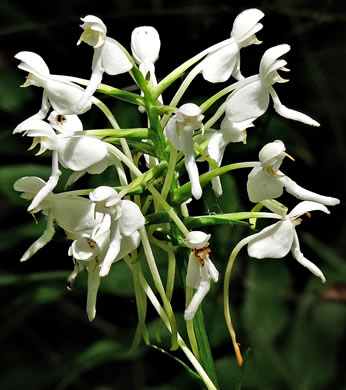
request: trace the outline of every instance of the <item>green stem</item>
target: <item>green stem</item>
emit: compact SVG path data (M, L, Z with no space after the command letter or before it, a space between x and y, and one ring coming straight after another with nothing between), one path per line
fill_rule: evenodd
M256 161L257 162L247 162L230 164L213 170L209 171L205 173L200 176L200 183L202 187L211 181L214 177L219 176L229 171L237 169L246 168L252 168L260 166L260 162ZM179 204L185 201L191 197L191 183L186 183L175 191L172 200L174 204Z
M171 186L175 170L176 163L177 159L177 151L172 144L171 147L170 156L168 168L163 187L162 188L161 195L164 200L166 200L168 194Z
M177 334L178 344L183 352L197 371L208 390L217 390L217 389L211 380L208 375L195 356L187 346L183 339L179 334ZM155 295L146 281L142 274L140 277L140 282L143 289L146 293L149 299L157 312L162 319L165 325L170 332L172 332L169 320L166 313L160 304Z
M229 38L206 49L201 52L185 62L174 70L169 74L158 84L154 90L153 94L156 98L162 94L166 88L170 85L176 80L190 67L200 60L205 56L211 52L223 47L231 42L233 38Z
M101 83L98 88L97 91L111 96L123 101L133 104L138 105L144 105L143 97L139 95L110 86ZM76 83L85 86L89 85L89 80L84 79L76 77L69 76L53 75L54 80L63 81L67 81Z
M231 336L234 349L237 359L239 365L241 366L243 361L241 353L238 344L236 340L236 335L231 319L230 309L229 302L229 289L231 273L235 260L240 250L253 239L253 236L248 236L239 242L233 250L229 258L227 266L225 273L224 282L224 313L228 329Z
M130 129L102 129L84 130L79 132L75 132L75 135L81 135L101 137L101 138L108 137L124 138L131 139L147 139L149 136L149 130L146 128L134 128Z
M173 311L171 305L164 289L158 269L156 263L149 240L147 234L145 227L140 227L139 231L141 238L141 240L144 250L149 268L154 281L155 286L157 289L160 295L171 326L172 339L171 342L172 342L171 349L173 350L178 348L177 339L177 332L176 323Z
M170 217L175 223L182 233L186 236L189 232L189 231L171 206L163 199L161 195L152 185L148 185L148 189L152 194L155 199L160 203L162 207L167 213Z
M257 212L237 212L235 213L229 213L214 215L209 215L189 217L184 218L184 222L187 227L192 230L198 228L210 225L223 224L231 224L236 221L247 219L256 218L269 218L280 219L281 217L273 213Z
M140 332L146 344L149 345L150 341L149 335L145 324L146 312L147 305L146 294L143 295L143 291L140 286L140 276L142 272L140 266L140 262L136 261L135 255L131 258L127 255L125 259L127 264L131 270L133 274L133 279L135 292L137 309Z

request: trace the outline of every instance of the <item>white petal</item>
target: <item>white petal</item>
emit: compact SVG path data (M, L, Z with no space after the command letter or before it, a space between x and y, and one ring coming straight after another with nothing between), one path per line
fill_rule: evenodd
M117 193L115 189L109 186L99 186L93 191L89 193L89 197L91 201L96 202L103 201L112 196L116 195Z
M138 247L140 243L140 234L136 231L130 236L123 236L121 242L120 250L114 261L115 262L120 260L130 253Z
M332 206L336 205L340 203L339 199L327 196L321 195L305 189L300 186L290 178L286 176L279 178L277 178L285 188L287 192L299 199L311 201L323 204L328 206Z
M145 219L141 212L140 208L133 202L128 200L121 200L121 212L122 210L121 216L118 221L119 221L120 229L122 235L127 236L131 235L141 227L144 226Z
M117 221L111 225L110 237L110 241L108 249L104 258L102 262L99 274L100 277L104 277L107 276L110 270L111 266L117 257L120 251L121 242L122 238L120 231L120 227Z
M290 46L286 44L282 44L277 46L276 46L269 49L263 54L260 64L260 69L259 71L262 78L265 78L268 74L270 72L279 68L273 66L273 65L277 59L286 53L290 50Z
M28 135L31 136L40 136L41 133L43 137L44 136L54 137L57 135L56 134L50 125L46 122L42 120L36 119L29 119L20 123L15 129L13 133L19 133L29 131L36 131L36 133L32 135Z
M194 254L195 253L191 252L189 258L188 266L187 270L186 279L186 285L193 288L197 289L199 287L201 280L201 264L199 260Z
M77 115L62 115L56 112L57 111L52 111L49 116L48 119L50 124L53 128L66 135L72 135L75 133L74 132L83 130L83 125L81 121Z
M288 119L290 119L298 121L311 126L319 127L320 125L319 123L307 115L297 111L288 108L282 104L278 96L275 91L271 86L270 88L270 94L272 97L274 105L274 108L278 114Z
M102 20L98 17L93 15L88 15L80 19L84 22L82 26L80 26L84 29L85 29L92 26L92 30L93 29L96 31L102 32L105 34L107 33L107 29L105 25Z
M116 43L116 41L111 38L107 37L104 44L102 52L102 64L106 73L110 75L116 75L127 72L132 69L132 64L129 60L126 55L119 47Z
M265 228L260 232L255 234L252 239L248 244L248 248L247 248L249 256L261 259L264 258L281 258L287 255L292 246L295 231L294 226L290 220L281 221Z
M203 193L200 183L199 178L199 173L196 162L193 155L193 157L192 157L188 155L186 156L185 154L185 164L186 168L191 184L191 192L194 198L198 200L202 197L202 193Z
M260 167L256 167L249 173L248 177L247 186L247 190L250 201L255 203L260 202L263 200L277 198L282 195L283 191L283 186L281 182L277 178L273 177Z
M46 64L42 57L37 54L33 52L25 51L21 51L15 55L15 58L22 61L17 67L21 69L35 75L43 80L45 80L49 77L50 73L49 69Z
M19 179L14 183L14 189L19 192L28 193L33 195L33 197L46 185L45 181L38 177L27 176Z
M203 69L202 73L205 80L214 83L227 81L231 76L236 64L236 62L240 60L239 53L239 48L235 41L232 43L208 55L201 65Z
M257 22L264 17L264 13L258 9L252 8L243 11L235 18L231 35L233 37L239 41L246 39L251 35L259 31L263 26Z
M74 240L71 246L71 251L73 256L76 260L87 261L95 257L99 250L97 243L89 237L81 237L80 239Z
M241 125L237 124L235 124L231 121L229 120L227 116L225 116L222 121L220 127L220 131L222 132L224 141L224 145L221 146L224 147L230 142L241 142L245 143L246 141L246 135L247 137L246 128L251 127L255 126L253 125L251 120L241 122Z
M226 114L229 120L237 123L247 121L253 121L265 113L269 104L270 97L268 87L262 84L261 80L257 79L255 81L245 84L234 91L229 97L226 104Z
M54 216L58 225L65 230L69 232L83 231L87 231L91 230L102 221L103 216L98 213L95 214L91 202L87 199L75 196L77 197L68 197L64 198L60 197L55 197L52 208L54 212Z
M318 210L322 211L328 214L330 214L329 210L323 205L320 203L315 202L311 201L303 201L296 205L287 216L288 217L292 219L295 219L299 217L308 212Z
M187 320L192 320L204 298L208 292L210 288L210 279L207 268L205 267L201 267L201 281L189 305L185 311L184 314L184 319Z
M78 104L84 93L84 89L77 85L67 82L55 80L52 78L46 83L45 90L48 98L54 110L60 114L64 115L77 114L81 114L87 111L91 108L91 101L81 110L77 109Z
M298 262L309 270L315 275L321 279L321 280L323 284L326 280L322 272L317 266L307 259L304 256L300 250L299 245L298 237L295 231L294 244L293 242L292 252L293 256Z
M211 137L207 147L209 157L210 157L215 160L219 167L222 157L224 149L224 145L225 143L223 135L221 131L217 132L215 132Z
M286 150L285 146L283 142L279 140L276 140L276 141L268 143L260 150L259 155L259 159L261 163L262 166L271 166L276 165L277 167L277 161L278 157L281 163L285 155L283 154Z
M94 137L82 136L72 137L59 139L57 143L59 154L59 162L65 167L73 170L74 171L81 171L104 159L107 154L107 148L102 141Z
M47 222L47 226L44 232L26 251L23 255L20 260L22 262L27 260L31 257L39 250L52 240L53 237L55 232L52 213L50 211L48 214Z
M172 144L177 150L182 150L183 146L182 147L183 141L182 135L179 136L177 130L177 121L175 117L171 117L173 118L170 118L166 126L165 125L164 134L165 136Z
M157 31L154 27L148 26L142 26L134 29L131 36L131 48L133 56L138 64L149 63L153 64L158 58L161 44L159 35Z
M100 278L98 274L99 269L97 263L88 265L87 269L88 271L88 282L87 305L87 313L89 321L91 321L95 318L96 312L96 304L97 294L100 283Z
M205 265L208 269L209 274L211 279L215 282L218 282L219 277L219 273L215 266L209 258L208 256L208 258L205 262Z
M187 234L185 241L186 246L193 249L199 249L204 248L209 246L209 240L211 236L210 234L207 234L201 231L192 231Z

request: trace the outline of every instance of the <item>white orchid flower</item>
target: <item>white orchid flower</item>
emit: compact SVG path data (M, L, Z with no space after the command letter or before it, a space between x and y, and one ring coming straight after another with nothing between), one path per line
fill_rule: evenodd
M194 317L199 307L210 288L210 281L212 280L217 283L219 274L216 268L209 258L210 249L208 240L210 239L210 235L200 231L194 231L187 234L185 242L187 247L191 248L192 252L190 253L186 278L186 286L197 289L184 313L185 320L192 320Z
M222 162L226 146L232 142L243 142L245 145L247 135L246 128L254 126L251 121L241 123L241 125L239 126L233 123L225 116L221 123L220 130L213 133L208 144L207 148L208 154L216 163L219 168ZM212 179L212 187L217 197L222 195L222 188L219 176ZM209 170L211 170L214 168L210 165Z
M259 159L262 166L253 168L248 176L247 189L250 201L257 203L267 199L277 198L283 194L283 188L285 188L287 192L299 199L316 202L330 206L336 205L340 203L339 199L318 194L305 189L300 186L291 179L283 174L279 169L279 168L284 158L287 156L293 159L285 151L285 146L283 142L277 139L276 141L266 144L259 153Z
M99 275L101 277L106 276L109 272L112 264L117 258L121 250L121 243L124 238L139 234L138 229L144 225L145 220L138 206L132 201L121 199L121 194L118 194L114 188L106 186L101 186L89 193L89 199L93 202L95 212L99 212L111 216L110 237L110 242L107 251L101 264Z
M273 87L276 82L283 83L289 81L282 78L278 73L279 70L288 71L285 67L286 61L279 58L290 50L290 46L286 44L283 44L267 49L262 58L260 64L259 74L247 78L241 81L240 86L234 90L228 98L226 104L226 114L228 119L239 126L244 122L251 122L265 113L269 105L270 97L273 99L274 107L278 114L286 118L298 121L313 126L319 126L319 123L308 116L304 114L286 107L281 102Z
M100 283L100 267L109 247L110 242L111 216L105 215L102 222L95 227L92 232L84 235L73 242L69 249L69 255L74 257L75 263L75 267L68 279L68 288L71 289L74 281L79 272L86 269L88 273L88 284L87 303L86 308L89 320L91 321L95 318L96 312L96 304L97 294ZM138 232L134 232L131 236L124 237L121 243L120 250L114 262L118 261L138 247L140 242L140 236Z
M176 149L183 152L185 156L185 164L191 184L191 191L195 199L200 199L202 195L202 189L199 180L199 174L194 155L193 134L195 129L203 128L202 121L204 117L201 113L200 107L192 103L188 103L181 106L173 117L168 122L164 130L165 135Z
M132 54L135 60L139 64L139 68L145 79L147 79L149 74L153 88L157 85L157 79L155 73L155 68L154 64L158 58L160 49L161 43L159 35L157 31L154 27L150 26L142 26L134 29L131 36L131 46ZM139 111L144 112L145 110L143 106L139 106ZM162 98L160 95L159 100L162 104Z
M131 36L131 48L134 59L139 64L139 68L145 79L149 72L150 77L153 82L154 86L156 85L155 68L154 64L158 58L161 44L159 35L157 31L154 27L148 26L142 26L134 29Z
M26 261L51 240L55 233L54 224L62 228L68 237L72 238L92 231L96 225L100 223L102 219L102 215L98 213L94 213L93 205L89 200L79 196L72 196L49 193L44 200L40 202L37 208L31 211L34 213L41 211L47 216L47 226L45 231L41 237L35 241L23 255L20 261ZM38 177L22 177L15 182L14 189L22 193L21 197L27 200L33 200L41 190L46 187L47 183Z
M240 49L249 45L262 43L256 39L256 33L263 28L262 24L257 22L264 17L264 13L257 9L253 8L254 9L247 9L239 14L234 21L231 35L231 39L228 44L209 54L201 64L203 68L202 74L205 80L214 83L227 81L231 75L238 80L243 79L240 70Z
M287 255L290 250L294 258L301 264L308 269L315 275L320 278L323 283L325 282L325 277L319 268L305 257L301 251L297 234L295 228L303 221L299 217L306 213L317 210L319 210L329 214L329 210L322 204L310 201L304 201L296 205L288 215L284 216L277 215L278 219L282 220L263 229L262 231L251 236L248 245L248 252L249 256L261 259L264 258L281 258Z
M57 185L61 172L59 169L59 164L68 169L78 172L92 170L95 166L104 170L109 164L107 158L108 150L105 144L100 140L94 137L69 135L70 129L57 134L54 130L51 125L44 121L37 119L29 119L20 124L14 131L14 133L22 133L30 137L34 137L33 147L40 143L41 147L37 154L43 154L47 149L52 150L52 173L47 183L36 196L28 209L29 212L37 208L39 204ZM61 119L62 123L53 126L60 129L65 127L61 115L57 115L58 119ZM70 123L67 119L65 123ZM76 121L75 117L72 121Z
M107 28L100 18L92 15L89 15L80 19L84 22L81 26L84 31L81 35L77 43L78 46L83 41L94 48L94 54L92 62L92 74L83 96L78 104L78 108L82 109L88 105L94 93L101 83L104 71L105 72L110 75L118 75L130 71L133 65L118 45L115 40L106 36L107 32Z
M27 51L23 51L16 54L14 57L22 62L17 67L23 70L29 72L26 82L21 87L27 87L31 85L44 88L41 110L29 119L45 119L51 106L52 106L55 111L62 115L81 114L87 111L91 108L92 103L90 100L83 108L79 108L78 104L84 93L84 88L67 81L63 81L56 79L54 75L51 75L49 69L41 56L35 53Z

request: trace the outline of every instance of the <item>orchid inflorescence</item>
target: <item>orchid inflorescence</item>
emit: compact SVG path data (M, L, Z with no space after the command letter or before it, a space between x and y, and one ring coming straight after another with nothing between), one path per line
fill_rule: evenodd
M239 364L242 358L231 321L228 296L230 275L235 258L242 247L247 246L249 256L257 258L283 258L291 251L294 258L324 282L325 278L321 270L302 255L296 230L303 214L318 210L329 213L327 206L338 205L338 199L306 190L279 170L285 157L293 158L286 153L283 141L276 140L263 146L259 153L259 161L240 162L222 166L222 160L228 143L246 142L248 128L255 126L256 119L265 114L271 101L276 112L283 117L312 126L320 126L315 120L282 104L274 88L275 83L287 82L278 72L288 72L283 55L291 49L288 44L280 44L265 51L260 61L258 74L246 77L241 72L240 49L260 42L255 35L264 27L259 21L265 16L259 9L248 9L237 15L229 38L206 49L184 63L158 82L155 73L155 63L158 59L161 42L157 30L150 26L137 27L131 34L131 55L119 42L107 36L107 27L99 17L88 15L82 19L82 33L77 45L84 42L93 47L92 72L90 80L52 74L41 56L33 52L21 51L14 57L20 61L18 67L29 73L23 87L34 85L43 89L42 106L38 112L18 125L14 132L33 138L31 149L40 144L39 155L49 149L52 154L52 170L47 182L38 177L22 177L13 185L30 204L27 210L32 214L42 212L47 218L47 229L25 252L20 261L26 261L53 238L56 227L62 228L71 243L67 253L72 257L74 266L66 284L70 290L79 272L86 270L88 274L87 313L90 322L95 317L97 292L103 277L107 277L114 263L124 260L133 272L139 321L139 330L145 342L150 343L148 332L145 325L146 299L150 300L172 336L172 349L181 348L207 387L212 390L216 386L203 365L199 352L200 345L194 332L194 319L199 313L201 304L214 282L218 282L219 274L210 257L209 234L192 228L244 219L252 229L257 218L274 219L275 223L243 239L232 251L225 272L224 291L225 315ZM248 198L257 205L249 212L200 216L189 216L190 198L201 199L204 187L211 184L216 196L222 196L220 176L231 170L249 168L247 187ZM146 127L133 129L120 128L114 115L102 101L94 96L96 91L135 105L146 118ZM117 174L116 186L100 186L94 189L53 192L61 177L61 167L72 171L65 187L73 185L85 174L100 174L110 167L114 167ZM171 300L174 288L176 265L184 272L186 289L186 303L185 318L190 347L183 341L178 331ZM237 80L200 105L190 102L179 104L190 84L198 76L211 83L227 82L232 76ZM105 115L111 125L110 129L84 130L80 115L90 110L96 105ZM102 84L103 72L113 76L128 72L138 87L139 94ZM162 248L168 255L168 278L165 288L153 252L153 245ZM169 105L165 103L164 91L190 69ZM284 189L300 201L291 211L277 201ZM145 261L150 271L155 287L156 294L142 273ZM198 164L208 163L209 170L200 176ZM212 116L207 115L207 109L218 102L218 108ZM269 210L261 213L263 206Z

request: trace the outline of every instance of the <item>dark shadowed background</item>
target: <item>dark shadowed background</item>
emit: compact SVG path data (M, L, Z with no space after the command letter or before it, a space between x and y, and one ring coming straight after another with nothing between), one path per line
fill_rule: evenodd
M1 116L0 155L0 249L1 327L0 388L5 390L28 389L118 389L162 390L200 388L179 363L154 348L143 346L129 353L137 322L131 275L124 264L118 263L100 287L97 318L90 324L85 314L86 280L81 275L71 293L66 290L66 278L73 266L67 251L70 244L59 230L52 242L24 264L18 262L25 249L44 231L45 221L40 217L37 225L26 211L27 204L12 189L14 181L21 176L37 175L47 179L50 171L49 152L36 158L33 151L27 151L31 141L11 133L18 123L39 110L42 92L39 88L19 89L26 74L18 68L14 55L21 50L35 51L44 58L52 73L90 78L93 49L84 43L75 47L81 32L80 17L93 14L101 18L108 27L108 36L113 37L129 49L131 32L137 26L152 25L160 32L162 47L156 66L157 78L162 78L182 62L210 45L229 37L234 18L245 8L257 7L265 13L263 29L257 34L263 45L242 49L242 73L247 76L257 73L260 59L265 50L280 43L289 43L292 49L285 57L291 70L288 84L274 85L283 104L308 114L321 123L321 128L314 128L279 117L272 108L249 129L247 146L235 144L227 149L225 163L256 160L259 149L266 143L278 139L284 140L288 152L296 161L285 160L281 169L305 188L341 199L342 204L332 208L330 217L316 211L311 219L305 218L298 232L303 253L322 269L327 279L325 286L288 256L284 259L255 261L242 254L236 263L231 288L231 302L235 325L244 352L249 348L247 364L242 372L237 368L222 312L222 283L214 287L204 305L204 313L222 389L258 389L289 389L300 390L345 389L346 264L345 183L346 166L345 139L346 112L344 99L346 59L346 13L343 1L282 0L276 1L165 1L94 1L26 2L1 0L0 5L2 20L0 28L0 112ZM208 187L195 212L246 211L252 207L246 196L246 172L223 176L224 196L217 200ZM251 232L247 228L235 226L211 228L213 257L222 277L229 254L236 243ZM136 109L106 97L105 102L113 109L120 125L128 127L143 126L143 119ZM225 85L209 85L200 76L193 83L184 101L201 102ZM82 117L85 129L100 128L109 125L95 109ZM132 80L127 74L103 80L117 88L132 87ZM179 279L173 307L182 313L184 297ZM156 325L154 312L149 308L148 327L154 330ZM163 98L168 102L177 88L173 84ZM290 207L297 203L289 195L281 199ZM169 349L167 334L163 331L162 344ZM106 172L102 180L111 183L112 174ZM101 184L100 179L92 177L90 186ZM163 268L166 259L158 254ZM183 324L181 313L177 318Z

